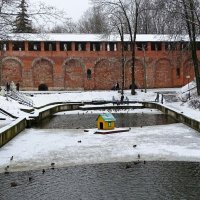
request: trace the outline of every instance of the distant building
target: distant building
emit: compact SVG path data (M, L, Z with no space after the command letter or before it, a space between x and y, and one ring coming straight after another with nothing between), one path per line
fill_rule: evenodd
M1 72L0 81L1 85L5 85L7 81L14 81L16 84L20 79L20 90L38 90L41 84L45 85L48 90L96 90L111 89L117 80L121 86L122 82L121 46L121 42L118 35L112 35L106 38L102 35L94 34L25 34L12 34L7 41L0 41L2 64L0 71ZM152 88L175 87L180 87L184 85L189 81L185 77L189 75L191 81L194 77L194 71L189 48L189 41L187 37L178 36L174 39L168 35L137 35L136 40L135 82L138 88ZM131 70L132 66L130 38L129 35L125 35L124 43L125 57L124 82L124 88L129 89L132 81ZM198 57L200 58L200 40L197 38Z
M115 123L116 119L114 117L111 113L107 113L103 114L100 114L97 119L97 125L98 129L103 130L111 130L115 128Z

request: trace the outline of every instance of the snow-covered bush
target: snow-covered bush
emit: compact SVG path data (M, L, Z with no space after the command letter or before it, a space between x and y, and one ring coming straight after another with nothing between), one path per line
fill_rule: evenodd
M190 107L195 109L199 109L200 111L200 98L195 98L191 100L190 100L188 104L189 106Z

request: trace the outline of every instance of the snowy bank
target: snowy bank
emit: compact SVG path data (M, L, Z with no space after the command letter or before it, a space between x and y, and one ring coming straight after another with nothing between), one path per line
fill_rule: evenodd
M4 168L8 165L10 171L39 169L51 167L51 163L54 162L56 167L61 167L75 165L94 163L121 162L125 162L138 160L138 154L140 154L140 161L144 160L148 161L154 160L177 161L196 161L200 162L200 140L199 133L192 129L182 124L173 124L169 125L165 125L146 127L141 128L133 126L129 132L118 133L105 135L94 134L94 131L84 132L84 130L71 129L28 129L19 134L10 142L1 148L0 153L0 172L4 172ZM10 161L11 156L13 156L13 160ZM132 145L138 145L134 148Z

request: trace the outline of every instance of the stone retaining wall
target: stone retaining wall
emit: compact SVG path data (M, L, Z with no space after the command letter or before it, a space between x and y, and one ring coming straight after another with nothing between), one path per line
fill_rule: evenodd
M22 119L18 119L9 125L6 126L0 129L0 148L8 142L27 127L31 127L31 125L35 123L39 123L40 121L41 120L51 116L52 115L58 112L60 112L70 110L74 110L78 109L81 104L62 104L60 105L56 105L49 108L44 108L39 114L39 116L37 116L34 118L30 120L25 119L27 118Z
M35 117L31 120L28 120L28 127L30 127L34 124L36 124L40 122L42 120L49 117L58 112L73 110L79 109L79 105L80 106L84 104L62 104L58 105L55 105L48 108L44 108L40 111L39 115Z
M0 140L0 147L1 147L13 138L27 127L31 127L34 123L39 123L41 120L51 116L56 113L59 112L71 110L77 110L82 104L77 104L79 103L75 104L63 104L52 106L49 108L44 108L39 114L39 115L30 120L22 119L18 119L9 125L2 128L1 127ZM183 113L179 113L163 106L163 105L158 104L151 102L144 102L142 103L145 108L153 108L157 109L170 116L174 118L178 121L187 125L196 130L200 132L200 122L184 115ZM114 108L117 109L116 105ZM104 108L105 110L105 107L101 107Z
M0 147L1 147L8 142L13 138L19 133L25 129L26 127L26 119L24 118L22 119L18 119L9 125L6 126L0 129L1 133L0 134Z
M165 107L162 105L150 102L143 102L144 107L149 108L154 108L159 110L168 115L172 117L178 121L185 124L190 127L198 131L199 133L200 131L200 122L187 116L186 116L181 112L179 113L175 111L170 109L170 108Z

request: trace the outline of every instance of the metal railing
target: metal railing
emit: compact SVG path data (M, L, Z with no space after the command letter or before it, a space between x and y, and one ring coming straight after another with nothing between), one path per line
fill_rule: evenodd
M32 100L27 97L23 94L19 92L14 90L9 90L11 91L7 92L7 96L8 96L13 99L24 105L26 105L32 107L34 106L32 105L34 105Z

